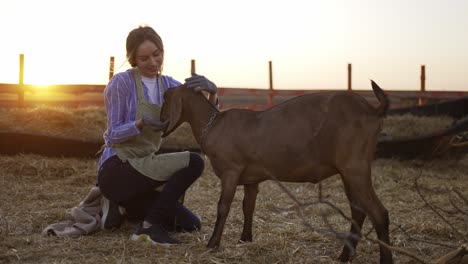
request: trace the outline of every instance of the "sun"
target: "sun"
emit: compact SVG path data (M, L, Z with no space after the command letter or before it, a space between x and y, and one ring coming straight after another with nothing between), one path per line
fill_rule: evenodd
M33 60L27 65L27 71L25 71L24 76L24 83L29 84L30 84L35 88L33 89L38 89L42 90L46 88L47 88L47 86L52 84L51 79L52 79L49 72L48 68L44 65L40 65L39 62L33 61Z
M47 84L35 84L34 83L33 88L39 90L44 90L48 88L50 86Z

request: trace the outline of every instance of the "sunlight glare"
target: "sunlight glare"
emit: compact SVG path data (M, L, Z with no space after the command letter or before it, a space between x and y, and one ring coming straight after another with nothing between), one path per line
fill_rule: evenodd
M45 90L50 86L47 84L36 84L32 87L35 89L40 90Z

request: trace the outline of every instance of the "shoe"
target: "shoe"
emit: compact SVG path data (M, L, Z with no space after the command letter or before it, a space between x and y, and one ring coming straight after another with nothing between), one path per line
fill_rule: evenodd
M135 233L131 236L131 240L135 241L139 241L153 245L157 245L168 246L181 243L177 240L170 237L166 229L164 229L160 224L155 224L147 228L143 228L142 222L137 227Z
M114 230L119 229L124 220L125 210L122 206L121 208L116 202L111 201L103 196L101 200L102 215L101 220L101 229L104 230Z

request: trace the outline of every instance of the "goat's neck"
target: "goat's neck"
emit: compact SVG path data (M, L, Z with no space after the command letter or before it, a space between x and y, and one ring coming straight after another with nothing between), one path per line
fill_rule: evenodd
M203 141L211 128L211 126L214 122L214 120L219 112L207 99L200 96L197 96L190 101L190 108L188 112L188 119L187 121L190 125L195 138L198 144L203 148Z

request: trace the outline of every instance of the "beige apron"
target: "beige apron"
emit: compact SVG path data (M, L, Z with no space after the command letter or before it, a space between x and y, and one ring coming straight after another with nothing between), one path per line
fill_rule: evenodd
M140 134L129 140L123 143L113 144L111 148L116 152L118 157L123 161L127 161L139 172L148 177L158 181L166 181L177 171L188 166L190 157L188 151L162 154L154 154L159 150L162 140L162 131L156 132L149 127L144 126ZM136 81L137 97L136 121L146 116L159 119L161 108L158 104L150 104L144 97L141 75L138 69L134 67L133 72Z

